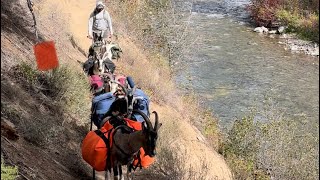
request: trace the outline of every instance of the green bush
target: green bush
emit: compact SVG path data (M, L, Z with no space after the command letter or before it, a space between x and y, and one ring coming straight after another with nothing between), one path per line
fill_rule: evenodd
M252 3L247 7L253 19L258 26L264 26L269 27L282 24L288 26L288 32L294 32L298 34L301 38L319 43L319 1L317 0L306 1L294 0L251 0Z
M302 39L310 40L319 43L319 15L315 13L307 14L309 15L305 17L300 14L296 13L293 13L289 11L284 9L281 9L277 11L277 17L288 26L287 32L294 32L298 34Z
M313 179L317 179L319 175L319 165L318 144L319 138L318 131L318 126L309 122L302 118L292 120L282 119L275 119L270 116L266 121L262 122L254 120L257 114L243 118L235 122L232 128L228 133L227 139L220 150L226 159L234 174L236 179Z
M232 129L228 133L228 137L221 148L220 152L224 155L235 176L236 179L269 179L265 171L257 167L257 156L259 151L260 143L259 139L259 135L262 129L261 130L258 123L254 121L254 116L249 116L235 121Z
M1 179L4 180L15 180L18 176L18 170L17 166L8 166L4 164L3 159L2 157L1 160Z
M63 112L70 114L76 114L80 119L83 118L83 121L86 121L88 116L90 108L90 101L89 84L86 76L78 71L67 66L60 66L60 67L50 71L39 71L32 67L32 65L26 63L22 63L16 67L16 72L19 76L27 81L32 88L43 93L46 97L51 98L51 102L55 105L60 106Z

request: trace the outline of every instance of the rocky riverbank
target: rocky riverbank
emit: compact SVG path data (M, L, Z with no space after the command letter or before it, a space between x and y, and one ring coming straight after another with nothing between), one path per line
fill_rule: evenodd
M313 42L300 39L299 38L296 34L292 33L293 34L289 34L285 33L285 29L287 29L283 26L281 26L277 29L269 29L263 26L259 27L257 27L253 29L253 31L262 34L269 36L271 38L276 38L277 35L279 39L283 39L277 43L282 44L283 44L285 49L290 51L294 53L304 53L308 55L315 56L319 56L319 46L318 44Z

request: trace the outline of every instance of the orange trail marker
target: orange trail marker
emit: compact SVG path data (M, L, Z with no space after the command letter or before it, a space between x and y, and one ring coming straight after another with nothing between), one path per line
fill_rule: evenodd
M53 69L59 66L55 45L53 41L45 41L47 42L42 42L37 44L34 46L33 46L36 59L38 68L38 70L46 71L47 70Z

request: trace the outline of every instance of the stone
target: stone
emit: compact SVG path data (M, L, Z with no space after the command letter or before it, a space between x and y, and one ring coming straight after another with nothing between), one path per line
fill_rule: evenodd
M268 31L268 28L267 28L263 26L261 27L263 31L263 33L268 33L269 29Z
M263 33L263 29L260 27L257 27L253 30L254 32Z
M319 56L319 48L317 48L313 49L310 53L310 55L315 56Z
M288 38L288 35L287 34L283 34L279 36L279 38L284 39Z
M268 33L269 30L263 26L261 27L257 27L253 30L254 32L263 33Z
M286 28L287 27L281 26L278 28L278 33L280 34L284 33L284 32Z
M291 51L298 51L299 50L298 46L294 45L293 45L290 47Z
M257 45L257 43L253 42L247 42L248 45Z
M269 34L276 34L278 32L276 30L273 30L269 31Z

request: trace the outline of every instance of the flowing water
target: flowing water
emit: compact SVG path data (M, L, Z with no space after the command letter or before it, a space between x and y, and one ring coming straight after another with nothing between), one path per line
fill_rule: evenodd
M272 107L276 113L282 112L285 118L304 118L314 124L318 124L319 114L319 62L318 57L313 57L302 54L295 54L284 49L284 45L278 43L284 40L278 37L272 38L259 35L251 30L252 28L245 24L247 15L243 8L248 2L248 0L226 0L224 1L205 1L189 2L185 5L192 9L192 13L189 22L191 38L195 40L191 48L187 49L182 61L178 62L177 66L182 67L177 73L176 80L178 84L188 92L192 92L201 97L204 107L210 107L217 117L222 128L229 128L234 120L250 114L251 107L259 111L263 111L266 106L266 100L272 101Z

